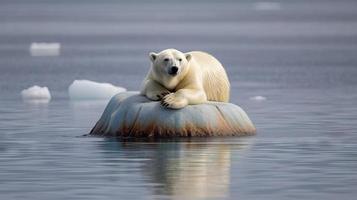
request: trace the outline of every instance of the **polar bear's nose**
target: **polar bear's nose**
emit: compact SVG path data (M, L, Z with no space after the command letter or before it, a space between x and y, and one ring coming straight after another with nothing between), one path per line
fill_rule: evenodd
M178 71L178 67L176 66L172 66L171 68L171 72L172 74L176 74Z

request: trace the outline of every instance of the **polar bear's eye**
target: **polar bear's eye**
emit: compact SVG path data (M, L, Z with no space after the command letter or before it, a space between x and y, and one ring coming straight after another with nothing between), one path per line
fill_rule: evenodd
M164 61L167 62L170 60L167 58L165 58Z
M181 58L178 59L180 63L182 60Z

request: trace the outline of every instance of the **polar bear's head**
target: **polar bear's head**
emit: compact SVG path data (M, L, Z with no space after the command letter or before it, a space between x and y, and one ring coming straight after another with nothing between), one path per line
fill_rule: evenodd
M191 60L191 54L187 53L183 53L175 49L167 49L157 53L152 52L150 53L150 57L152 64L152 69L155 74L161 77L162 76L167 77L167 78L179 76L180 74L184 74L187 70L189 61Z

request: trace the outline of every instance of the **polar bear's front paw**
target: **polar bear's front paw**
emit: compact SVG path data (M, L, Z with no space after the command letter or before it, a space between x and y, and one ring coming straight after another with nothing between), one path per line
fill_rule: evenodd
M187 105L187 101L183 98L182 97L178 97L174 94L176 93L171 93L163 97L161 101L161 105L167 108L176 109L180 109L186 106Z
M164 97L169 94L171 93L168 91L158 91L156 92L152 92L152 93L147 95L147 96L150 100L157 101L163 99L163 97Z

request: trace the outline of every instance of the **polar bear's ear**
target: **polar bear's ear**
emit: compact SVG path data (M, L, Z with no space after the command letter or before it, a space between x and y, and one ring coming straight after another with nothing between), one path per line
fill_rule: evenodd
M187 61L190 61L192 57L192 55L188 53L186 53L185 56Z
M157 54L153 52L150 52L149 56L151 61L154 62L156 60L157 56Z

